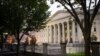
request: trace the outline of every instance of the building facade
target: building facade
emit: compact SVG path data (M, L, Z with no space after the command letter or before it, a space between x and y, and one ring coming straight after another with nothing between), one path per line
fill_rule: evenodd
M84 43L84 40L82 32L79 26L75 21L74 19L67 11L63 10L60 10L58 11L53 15L47 19L47 22L49 23L47 23L45 28L40 30L41 31L38 31L36 35L37 39L37 42L40 43L56 43L54 44L63 42L74 43ZM100 17L99 13L96 17L96 19L94 21L93 26L91 31L92 33L90 34L96 35L97 39L97 41L100 41L100 37L99 39L100 35L100 25L99 27L100 23L99 15ZM79 20L84 21L82 20L83 16L82 14L81 14L79 14L79 16L81 19Z

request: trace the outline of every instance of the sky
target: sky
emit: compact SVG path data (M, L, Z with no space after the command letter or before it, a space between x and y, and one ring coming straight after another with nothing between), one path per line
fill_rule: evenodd
M51 7L47 10L50 11L51 11L51 15L53 15L56 11L61 10L65 9L63 8L65 7L61 6L61 4L57 2L54 2L54 4L50 4L49 0L48 2L47 0L47 4Z
M52 4L51 5L49 0L47 0L47 4L51 7L47 10L50 11L51 11L51 16L56 12L59 10L64 10L64 8L60 3L56 2L55 2ZM87 1L87 7L89 4L88 0ZM92 8L94 4L92 4L91 7ZM73 6L76 8L77 6L78 5ZM93 1L94 1L96 0L91 0ZM99 0L97 0L97 1L98 1ZM90 0L89 0L89 1L90 1Z

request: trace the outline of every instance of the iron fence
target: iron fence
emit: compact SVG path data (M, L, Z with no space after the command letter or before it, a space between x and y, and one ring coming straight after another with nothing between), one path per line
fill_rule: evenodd
M34 45L24 45L24 44L22 44L20 45L19 52L31 52L31 53L34 52L34 53L41 53L41 54L45 54L46 53L47 55L55 55L58 56L59 55L59 56L62 56L62 49L61 49L61 45L60 44L47 44L46 46L43 45L37 45L33 48ZM66 44L66 56L85 56L85 53L84 50L85 48L84 48L84 44L81 43L68 43ZM91 44L91 49L90 52L91 52L91 56L99 56L99 53L100 53L100 46L99 43L93 43ZM16 45L13 45L8 48L5 48L4 46L3 50L0 49L0 54L7 54L7 53L11 53L12 54L12 53L16 53ZM45 47L43 48L43 47ZM46 50L44 51L44 50ZM10 49L11 48L11 49ZM3 51L3 52L2 52Z

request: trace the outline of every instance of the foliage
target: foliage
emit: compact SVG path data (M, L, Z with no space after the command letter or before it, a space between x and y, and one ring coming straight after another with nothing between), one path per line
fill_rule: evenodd
M91 36L91 41L97 41L97 37L94 35Z
M19 55L19 51L20 41L22 38L22 37L26 32L31 31L35 29L39 30L40 29L44 27L45 21L48 15L46 11L48 8L47 3L46 5L46 0L0 0L0 33L2 36L4 32L6 32L10 34L14 34L16 38L18 44L17 45L17 56ZM18 34L23 33L21 36Z
M19 29L19 31L23 31L23 29L27 30L27 31L34 28L35 29L40 29L42 25L43 26L45 23L46 17L48 16L46 11L48 8L47 4L46 6L46 1L44 0L38 1L40 0L15 0L17 1L11 0L0 0L0 29L2 30L3 28L3 32L6 31L10 33L14 33L18 30L15 29Z
M8 32L10 34L14 34L15 35L20 33L21 32L25 32L23 33L30 31L31 31L35 29L36 30L40 30L38 29L44 28L44 26L46 22L45 22L48 15L49 15L46 10L48 9L48 7L46 3L46 0L40 0L42 1L38 0L15 0L17 1L11 0L0 0L0 28L1 32L0 30L1 33L6 32Z

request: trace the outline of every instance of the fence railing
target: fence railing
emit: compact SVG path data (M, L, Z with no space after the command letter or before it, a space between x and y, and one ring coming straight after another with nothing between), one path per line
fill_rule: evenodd
M61 55L62 51L61 50L61 45L59 44L43 44L45 45L41 45L35 46L35 52L38 53L43 53L46 52L46 54L51 55ZM65 48L66 52L66 55L79 55L77 54L82 55L80 54L84 55L84 44L74 43L68 43L70 44L66 44L66 50ZM32 50L31 47L32 49L31 45L27 45L26 50L28 52L32 52ZM26 51L24 49L22 50L20 51ZM43 52L43 50L46 50L46 51ZM20 48L22 49L22 47ZM44 46L44 49L43 48ZM46 48L47 48L48 49L46 49Z
M78 43L68 43L64 45L60 44L49 44L45 43L42 45L35 45L37 46L31 45L22 45L24 44L20 45L20 47L19 51L30 52L40 53L46 55L56 55L59 56L57 55L61 56L63 55L64 56L84 56L85 55L84 52L84 44ZM91 51L90 49L91 55L92 56L99 56L100 52L100 44L98 43L92 43L91 46ZM16 45L11 45L13 46L8 46L8 48L4 48L6 51L11 52L16 51ZM62 54L67 54L65 55ZM34 48L33 49L33 47L34 47Z

